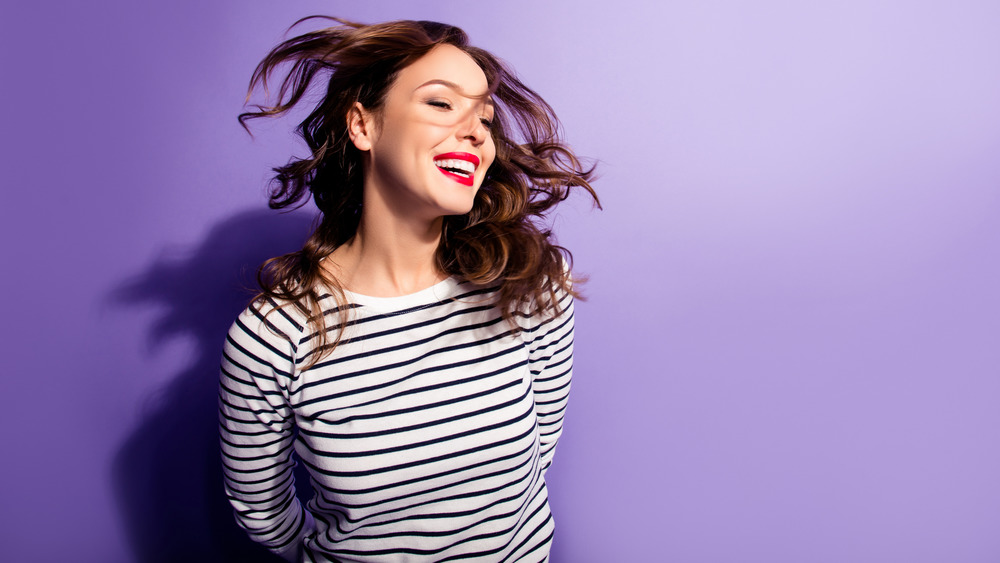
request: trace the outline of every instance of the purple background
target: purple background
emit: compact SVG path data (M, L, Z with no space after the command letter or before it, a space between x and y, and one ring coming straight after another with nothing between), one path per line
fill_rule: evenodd
M557 108L573 146L600 161L603 212L592 212L582 197L557 214L557 230L591 280L578 310L577 369L567 430L549 479L558 526L554 563L669 561L689 563L998 562L1000 551L1000 4L993 1L742 2L733 0L655 4L640 2L288 2L218 0L145 3L120 1L9 3L0 22L3 195L3 443L0 560L22 562L255 561L256 553L235 529L221 494L215 439L215 372L224 331L246 297L237 290L261 258L298 247L308 225L309 215L266 212L263 191L270 169L296 150L289 121L259 124L253 140L236 123L250 71L296 18L326 12L363 21L437 19L463 26L477 44L498 53Z

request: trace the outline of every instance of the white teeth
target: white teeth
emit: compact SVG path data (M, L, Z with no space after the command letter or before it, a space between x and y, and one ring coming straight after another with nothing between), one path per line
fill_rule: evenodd
M459 159L441 159L434 162L440 168L455 170L461 171L469 175L473 174L475 170L475 165L471 162Z

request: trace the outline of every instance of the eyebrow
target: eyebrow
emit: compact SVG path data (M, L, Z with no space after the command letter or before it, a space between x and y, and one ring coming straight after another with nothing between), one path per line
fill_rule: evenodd
M465 94L461 86L453 82L442 79L433 79L425 82L417 87L415 90L418 90L427 86L436 84L445 86L466 97L473 98L480 97L478 96L472 96ZM484 99L484 103L490 106L494 106L495 105L491 97L487 94L482 96Z

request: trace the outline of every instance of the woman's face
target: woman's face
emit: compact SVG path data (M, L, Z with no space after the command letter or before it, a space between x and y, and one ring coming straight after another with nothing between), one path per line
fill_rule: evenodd
M495 145L489 130L489 123L493 118L493 105L487 96L488 84L485 74L469 55L452 45L440 45L409 66L402 69L388 92L378 116L364 112L365 134L359 136L353 122L352 132L356 146L368 154L365 182L366 205L377 202L401 217L431 220L444 216L468 213L472 209L474 197L495 157Z

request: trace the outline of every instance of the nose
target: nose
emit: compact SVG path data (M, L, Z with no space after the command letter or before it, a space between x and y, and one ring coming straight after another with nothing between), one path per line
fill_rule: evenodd
M490 133L478 114L474 109L470 109L461 121L459 131L460 138L469 140L474 146L478 146L482 144Z

